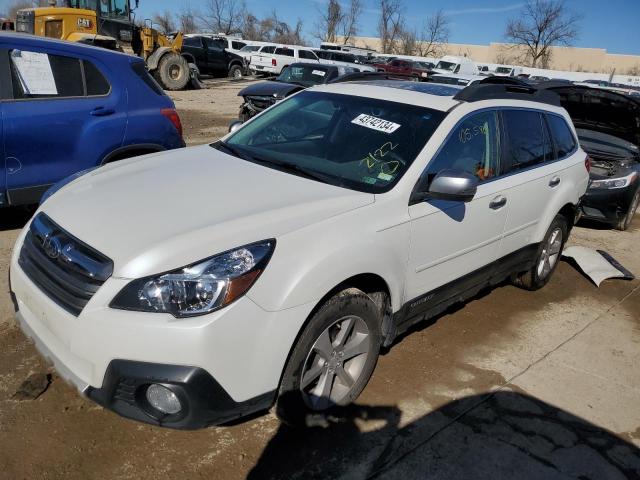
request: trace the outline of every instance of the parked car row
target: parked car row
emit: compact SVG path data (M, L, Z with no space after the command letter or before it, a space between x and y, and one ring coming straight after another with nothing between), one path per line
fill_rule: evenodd
M134 57L78 44L0 34L0 131L6 168L3 199L36 199L47 188L37 212L18 237L10 264L10 285L18 323L62 377L95 402L127 418L171 428L194 428L224 423L271 408L290 424L306 425L308 419L354 401L366 387L381 351L417 323L506 280L531 291L546 286L556 269L573 225L580 214L627 223L629 211L609 208L595 192L616 192L637 205L640 128L637 101L617 92L562 83L535 86L506 77L490 77L465 85L397 81L408 76L305 61L283 65L277 80L253 85L242 92L247 121L213 144L166 152L160 150L184 146L174 105ZM300 59L308 50L300 49L287 59ZM464 75L439 62L449 75ZM155 153L113 163L126 156Z

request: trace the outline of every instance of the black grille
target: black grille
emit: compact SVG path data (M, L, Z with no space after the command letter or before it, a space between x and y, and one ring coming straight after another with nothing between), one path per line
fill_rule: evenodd
M256 112L260 112L276 103L276 99L274 97L264 96L248 96L247 101L250 105Z
M67 311L77 316L100 287L112 274L113 264L110 259L88 246L65 231L44 214L40 213L34 219L26 236L20 253L19 264L27 276L50 298Z

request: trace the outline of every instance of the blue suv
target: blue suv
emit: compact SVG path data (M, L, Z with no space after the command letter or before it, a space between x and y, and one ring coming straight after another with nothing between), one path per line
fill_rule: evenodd
M174 104L148 73L142 59L101 48L20 34L0 33L0 207L38 203L43 193L53 184L77 172L121 159L185 146L182 136L182 127Z

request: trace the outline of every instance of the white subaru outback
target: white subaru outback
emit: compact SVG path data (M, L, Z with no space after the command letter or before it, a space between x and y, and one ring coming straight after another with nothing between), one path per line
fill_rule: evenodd
M55 187L18 239L11 263L11 286L21 327L59 372L89 398L126 417L174 428L195 428L224 422L274 406L282 418L291 421L353 401L364 389L374 369L380 349L413 324L508 278L529 290L543 287L556 267L588 181L589 158L579 147L571 120L553 93L515 85L477 84L465 88L408 82L383 81L322 86L301 92L265 111L215 144L130 159L101 167Z

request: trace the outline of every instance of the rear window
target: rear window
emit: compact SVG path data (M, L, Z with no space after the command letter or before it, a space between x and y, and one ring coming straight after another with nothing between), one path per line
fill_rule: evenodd
M136 62L131 65L133 70L149 88L159 95L164 95L164 91L160 86L149 73L146 68L144 62Z
M577 147L576 141L565 119L556 115L547 115L547 119L556 148L558 157L563 158L573 153Z
M246 44L242 42L234 41L232 41L232 48L238 50L242 49Z
M510 171L515 171L527 168L554 159L553 150L548 137L542 116L539 112L524 110L503 110L502 117L506 141L505 170Z
M108 81L96 66L91 61L83 60L84 73L87 91L87 96L100 96L107 95L110 91L111 87Z

